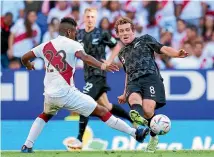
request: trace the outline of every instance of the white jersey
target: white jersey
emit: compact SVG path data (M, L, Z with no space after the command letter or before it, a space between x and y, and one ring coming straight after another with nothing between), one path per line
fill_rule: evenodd
M54 39L49 42L43 43L36 47L32 49L36 57L40 57L44 59L45 64L46 68L46 72L44 81L45 91L45 95L47 95L51 97L61 97L67 94L71 88L71 87L75 88L74 85L73 76L75 72L75 69L77 58L75 55L76 52L80 50L84 51L84 50L81 44L75 41L63 36L59 36L55 39Z

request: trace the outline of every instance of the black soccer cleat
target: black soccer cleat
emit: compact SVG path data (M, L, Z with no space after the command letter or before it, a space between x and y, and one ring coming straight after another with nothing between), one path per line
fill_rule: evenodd
M143 142L145 138L149 133L149 128L139 128L137 129L135 135L136 133L136 140L141 143L143 143Z

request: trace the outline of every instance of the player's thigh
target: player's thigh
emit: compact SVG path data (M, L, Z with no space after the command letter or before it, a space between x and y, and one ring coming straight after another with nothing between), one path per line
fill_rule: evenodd
M80 114L86 117L87 117L93 112L97 105L97 102L91 97L90 96L80 92L80 91L76 89L76 90L73 91L68 94L68 100L64 106L63 108L70 110L71 110Z
M109 102L106 92L102 93L102 94L98 99L97 101L99 105L101 105L105 107L109 110L113 109L112 108L112 104Z
M45 97L44 104L44 108L43 112L46 114L52 115L56 115L59 110L60 110L62 106L58 105L58 98L54 98L46 96Z
M143 99L145 99L144 103L147 104L151 104L147 107L149 108L151 107L158 108L159 108L159 104L164 104L165 102L165 92L163 83L159 77L160 76L154 75L149 75L145 77L144 76L141 81L143 93ZM155 105L155 106L152 105L156 104ZM146 110L146 105L145 108Z
M88 95L92 97L96 102L104 92L105 93L110 90L110 88L106 83L106 79L105 77L97 76L93 76L87 80L86 83L86 84L83 89L83 93Z
M126 98L130 106L131 105L136 104L140 104L141 106L142 102L142 97L141 88L139 84L136 82L139 80L135 80L137 81L134 81L127 85Z

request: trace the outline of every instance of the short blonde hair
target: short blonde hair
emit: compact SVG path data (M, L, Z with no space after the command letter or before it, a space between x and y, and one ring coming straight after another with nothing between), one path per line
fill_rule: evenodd
M97 14L97 9L95 8L86 8L84 12L84 14L87 12L96 12Z
M131 25L132 30L134 31L135 29L135 27L131 19L127 17L120 17L116 22L114 27L117 34L118 32L118 25L122 25L128 23L132 24Z

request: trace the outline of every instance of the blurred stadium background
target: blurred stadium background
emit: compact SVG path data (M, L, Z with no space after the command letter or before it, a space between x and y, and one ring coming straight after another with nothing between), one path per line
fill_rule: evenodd
M78 23L78 28L84 28L83 21L83 13L85 8L90 7L97 7L99 14L97 26L109 31L112 35L116 37L113 27L117 18L121 16L127 16L133 20L136 25L136 29L137 37L146 33L151 35L164 44L178 49L183 48L191 54L187 59L173 59L162 56L156 56L156 60L163 77L166 90L167 102L167 106L156 112L167 115L172 121L172 129L167 135L160 138L159 149L164 150L180 150L184 149L203 150L214 150L214 41L214 1L207 1L203 0L193 1L164 1L160 0L152 1L136 1L132 0L118 1L104 1L100 0L82 1L34 1L30 0L20 1L13 1L3 0L1 3L1 150L19 150L26 138L32 123L38 114L42 112L43 108L43 80L44 74L43 65L43 61L38 59L35 61L37 70L29 72L24 69L19 60L23 54L38 44L55 38L58 34L58 28L59 22L62 17L69 16L73 17ZM137 143L134 139L124 134L109 128L102 123L93 118L89 123L88 128L84 136L84 150L140 150L144 149L148 141L148 137L144 144ZM78 122L74 119L77 117L63 110L48 124L44 131L36 142L35 147L36 150L67 150L66 143L76 137L78 129ZM108 74L108 83L112 89L108 94L111 102L117 103L117 97L123 92L124 72L122 71L112 74ZM78 61L78 69L75 76L77 86L81 91L84 85L82 66L82 62ZM111 53L109 49L105 49L107 58ZM122 106L129 111L128 104ZM35 24L29 26L29 21ZM24 34L21 30L25 30Z

